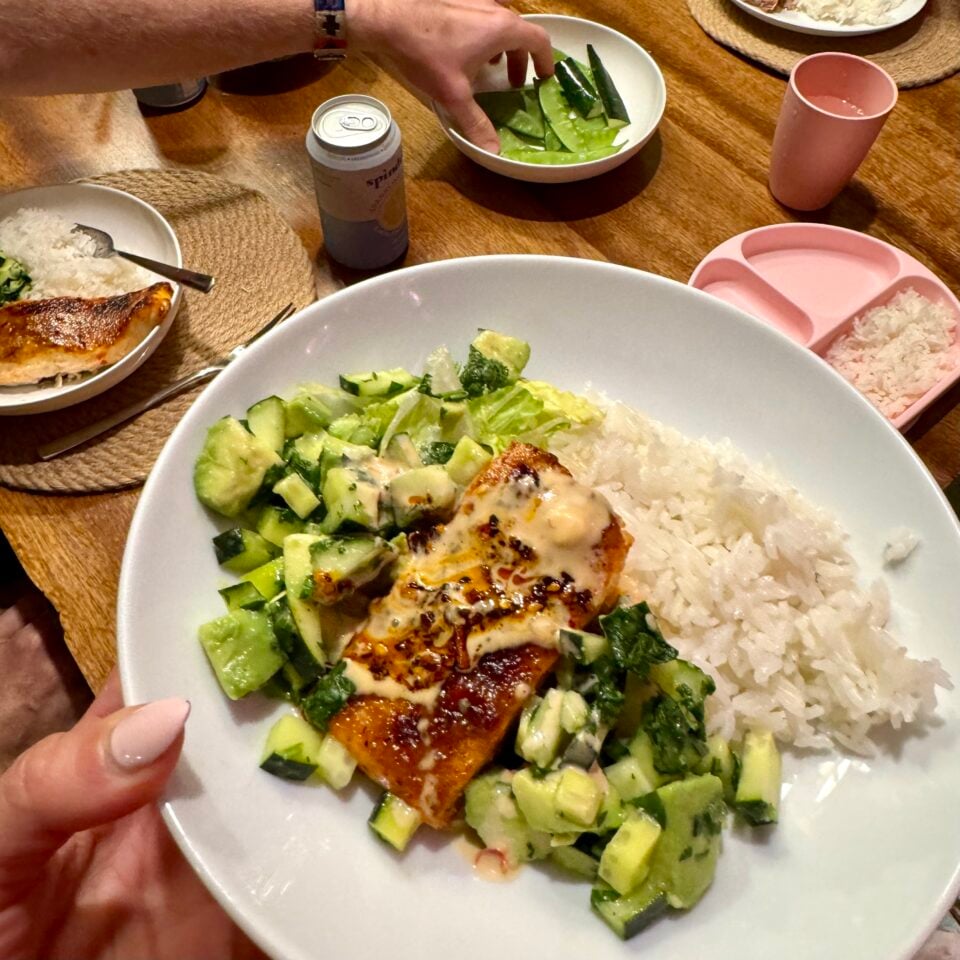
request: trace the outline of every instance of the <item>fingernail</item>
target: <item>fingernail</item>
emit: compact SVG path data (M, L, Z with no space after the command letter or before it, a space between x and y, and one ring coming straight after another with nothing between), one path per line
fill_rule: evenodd
M181 733L190 711L190 702L180 698L169 698L146 704L125 717L115 726L110 737L110 753L117 764L127 770L139 769L153 762L167 750Z

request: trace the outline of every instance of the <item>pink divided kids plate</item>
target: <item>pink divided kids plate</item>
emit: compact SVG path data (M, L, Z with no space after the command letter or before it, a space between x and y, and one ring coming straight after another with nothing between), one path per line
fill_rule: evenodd
M956 316L953 369L924 394L891 421L900 430L909 425L934 400L960 379L960 301L934 274L914 258L873 237L847 229L820 224L786 223L750 230L721 243L697 266L688 284L713 295L765 321L822 357L836 338L850 329L855 319L865 311L890 302L900 291L911 288L926 298L946 304Z

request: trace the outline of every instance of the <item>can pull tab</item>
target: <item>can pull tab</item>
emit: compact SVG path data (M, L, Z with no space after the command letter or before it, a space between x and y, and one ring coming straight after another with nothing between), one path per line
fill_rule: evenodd
M370 116L358 116L354 114L347 114L340 117L339 121L341 126L348 131L367 131L372 130L377 126L377 122L375 118Z

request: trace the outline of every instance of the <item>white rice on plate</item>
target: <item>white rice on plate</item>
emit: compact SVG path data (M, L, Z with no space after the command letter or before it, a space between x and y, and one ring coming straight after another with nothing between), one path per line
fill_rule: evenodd
M881 25L891 21L890 13L901 5L904 0L794 0L786 6L801 12L818 21L831 21L846 25Z
M635 600L647 600L666 635L682 655L710 673L718 685L708 720L712 732L737 739L749 728L768 728L783 742L802 748L826 748L834 744L867 756L876 751L869 733L884 723L895 727L929 716L936 706L936 686L952 686L939 662L913 660L885 628L890 602L883 582L863 590L841 527L828 513L812 505L771 470L750 462L729 443L692 440L624 405L595 398L607 412L602 422L557 435L550 447L579 479L603 492L635 539L624 570L624 589Z
M121 257L95 258L95 242L84 235L71 232L74 224L58 214L44 209L25 208L0 221L0 252L21 262L31 278L31 286L23 296L23 300L36 300L62 296L89 298L116 295L148 287L154 280L153 275Z

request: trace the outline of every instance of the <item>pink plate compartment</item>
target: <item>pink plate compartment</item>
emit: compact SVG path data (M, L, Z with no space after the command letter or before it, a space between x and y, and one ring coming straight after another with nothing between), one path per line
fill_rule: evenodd
M755 229L733 237L716 247L697 267L688 283L763 320L822 357L835 339L847 331L859 314L890 301L899 292L910 287L929 299L946 303L958 317L955 369L892 421L900 430L912 423L923 409L960 379L960 302L936 276L913 257L880 240L852 230L820 224L786 223Z

